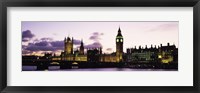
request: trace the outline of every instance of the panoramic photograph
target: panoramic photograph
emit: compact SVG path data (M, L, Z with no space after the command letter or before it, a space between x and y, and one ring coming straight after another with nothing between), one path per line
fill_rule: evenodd
M179 21L23 21L21 22L22 44L22 71L178 71L178 50L179 28Z

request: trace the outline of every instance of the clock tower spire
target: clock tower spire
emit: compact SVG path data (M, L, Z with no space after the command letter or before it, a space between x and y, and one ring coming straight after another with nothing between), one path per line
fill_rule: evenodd
M122 36L120 27L119 27L117 36L116 37L116 61L118 62L122 62L123 60L123 36Z

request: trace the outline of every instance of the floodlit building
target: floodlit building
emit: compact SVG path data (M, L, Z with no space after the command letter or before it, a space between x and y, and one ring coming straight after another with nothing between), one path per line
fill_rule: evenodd
M73 48L73 36L72 38L68 37L64 39L64 51L60 53L62 54L59 56L55 56L55 54L52 58L52 60L56 60L69 61L75 61L92 62L122 62L123 60L123 38L120 27L118 30L118 32L116 38L116 52L115 52L111 54L102 54L102 49L101 47L97 48L95 48L87 49L87 53L84 53L85 48L84 47L83 40L81 40L81 44L79 50L75 50L74 52Z
M167 46L162 46L162 43L158 49L159 53L158 51L158 59L163 63L178 62L178 47L177 49L175 45L170 45L168 42Z
M73 48L73 36L72 38L68 37L64 39L64 51L60 53L62 54L59 56L55 56L51 59L53 60L57 60L68 61L85 61L83 62L87 61L87 56L88 55L84 54L84 47L82 39L81 42L80 50L78 50L74 51Z
M116 37L116 62L122 62L123 60L123 44L124 40L123 42L123 37L121 33L121 29L119 27L118 33Z
M178 60L178 47L177 49L175 45L170 45L168 42L167 46L162 46L162 43L159 48L155 47L157 46L153 47L152 44L150 48L147 48L147 45L145 48L141 48L141 46L139 46L138 50L135 46L135 48L127 48L127 52L126 57L127 62L163 62L161 63L177 62Z
M162 44L158 47L153 47L153 45L152 44L150 48L147 48L147 44L144 49L143 47L139 46L139 48L127 48L127 50L125 54L123 51L123 45L124 41L121 30L119 27L118 32L115 40L116 48L116 52L114 52L110 54L103 54L102 51L102 47L90 48L85 49L84 46L83 40L81 40L79 51L78 49L74 51L73 46L73 36L72 38L68 37L64 39L64 51L60 53L62 54L59 56L55 56L55 54L52 58L52 60L73 61L86 62L160 62L164 63L177 62L178 60L178 48L173 44L174 45L170 45L168 42L167 46L162 46Z

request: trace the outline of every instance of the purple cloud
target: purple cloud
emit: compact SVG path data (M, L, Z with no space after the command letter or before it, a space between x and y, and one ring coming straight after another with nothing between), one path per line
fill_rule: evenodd
M99 41L101 38L100 37L105 34L97 32L96 33L95 31L92 35L92 36L89 37L90 40Z
M35 43L36 46L48 46L49 44L50 43L46 41L43 41Z
M169 23L167 24L162 24L156 27L149 30L150 31L172 31L178 29L178 24L176 23Z
M23 49L22 54L30 54L34 52L28 50L24 50Z
M88 39L93 40L98 40L101 39L97 36L92 36Z
M53 46L51 47L64 47L64 41L53 41L49 43Z
M94 43L86 45L85 44L85 48L97 48L102 47L102 44L98 41L100 40L102 35L105 35L103 33L95 32L93 33L92 34L89 38L89 39L94 41Z
M73 39L73 44L76 45L80 45L81 43L81 41L76 39Z
M53 41L53 39L51 38L42 38L40 39L35 39L33 43L28 43L28 45L23 45L22 48L23 49L22 53L25 54L30 54L34 52L42 51L46 52L44 51L49 51L56 52L54 51L64 50L64 41L60 40L62 41ZM80 45L81 43L81 41L76 39L74 39L74 45ZM93 44L88 46L99 46L99 44L97 43L95 43Z
M22 45L22 48L25 48L26 46L27 45Z
M56 49L56 48L49 46L42 46L30 45L32 46L28 46L26 49L26 50L33 51L55 51Z
M94 43L86 45L85 44L85 48L97 48L102 47L102 44L99 42L94 42Z
M39 40L46 41L52 41L54 39L50 38L42 38Z
M30 39L31 38L22 38L22 42L28 42Z
M43 39L41 40L42 39L39 40L35 43L30 43L26 46L23 46L23 51L30 51L28 52L24 52L22 53L27 53L41 51L52 51L63 50L64 48L64 41L48 41L50 39L45 38L47 39ZM44 40L48 40L46 41Z
M35 36L36 35L32 34L30 30L25 30L27 31L22 31L22 40L23 42L27 42Z
M36 39L32 41L36 42L39 42L41 40L38 39Z
M50 42L47 42L48 43L45 47L45 44L47 43L43 44L45 42L39 42L37 43L29 43L28 46L26 46L25 50L32 51L32 52L37 51L52 51L61 50L61 47L54 47L50 45ZM62 47L62 49L63 49L63 48Z
M105 35L103 33L95 32L92 34L97 36L100 35Z

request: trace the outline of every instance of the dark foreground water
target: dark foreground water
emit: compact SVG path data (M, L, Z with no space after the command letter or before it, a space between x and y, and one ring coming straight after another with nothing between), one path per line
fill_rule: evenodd
M124 68L95 68L81 69L73 68L75 69L60 69L60 66L49 66L48 69L44 70L47 71L179 71L176 69L138 69ZM22 66L22 71L37 71L37 66Z

